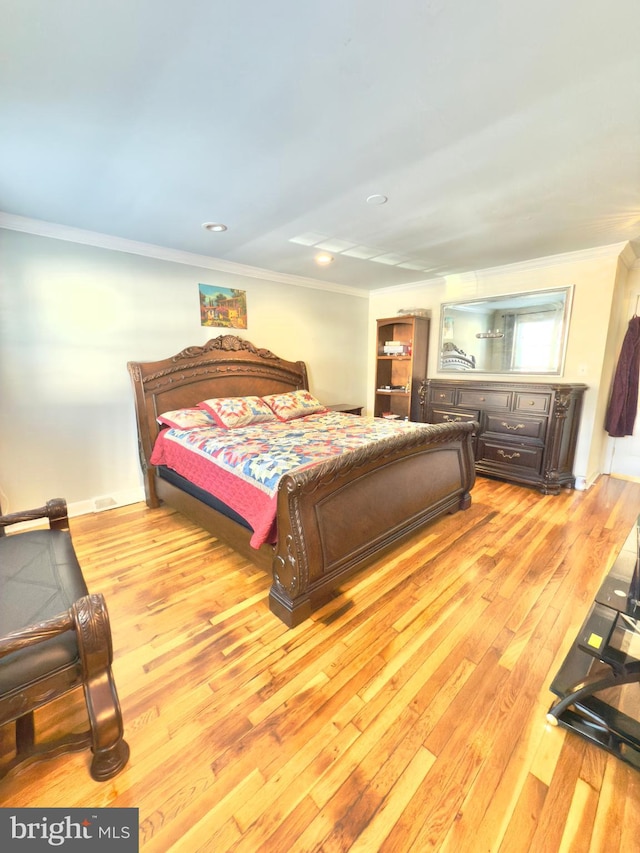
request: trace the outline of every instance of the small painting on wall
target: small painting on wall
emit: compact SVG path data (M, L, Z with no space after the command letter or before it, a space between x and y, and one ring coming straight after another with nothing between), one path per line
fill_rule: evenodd
M241 290L199 283L201 325L239 329L247 329L247 315L246 292Z

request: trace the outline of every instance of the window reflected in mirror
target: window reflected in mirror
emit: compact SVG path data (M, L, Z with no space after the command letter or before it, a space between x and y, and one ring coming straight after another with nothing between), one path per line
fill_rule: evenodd
M498 296L464 302L442 304L440 338L440 371L447 372L538 374L563 374L573 287Z

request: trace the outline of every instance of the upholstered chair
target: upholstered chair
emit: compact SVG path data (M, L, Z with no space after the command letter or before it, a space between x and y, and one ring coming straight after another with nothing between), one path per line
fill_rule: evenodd
M85 749L92 750L90 774L97 781L109 780L123 768L129 758L129 748L123 737L123 721L111 667L113 655L110 625L106 605L102 594L89 594L74 548L69 529L66 501L55 498L39 509L0 516L0 725L15 725L15 753L0 769L0 778L18 765L46 756ZM34 712L46 704L76 688L83 688L89 728L83 733L65 733L55 739L40 743L36 741ZM48 529L23 529L6 535L6 528L17 523L47 518Z

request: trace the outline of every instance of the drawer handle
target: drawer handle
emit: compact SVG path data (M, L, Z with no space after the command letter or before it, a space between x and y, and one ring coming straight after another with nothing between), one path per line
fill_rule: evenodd
M456 423L462 421L462 417L451 417L447 415L444 415L443 418L446 421L450 422L454 422Z
M535 405L535 401L533 400L529 400L531 401L528 401L529 406L533 406Z
M519 429L524 429L525 425L520 423L515 425L511 425L504 421L500 423L504 427L509 430L517 431Z
M483 402L487 400L486 399L484 396L481 396L479 400Z
M440 399L444 399L446 395L444 393L440 393L439 396Z
M512 453L514 454L510 454L504 453L506 452L501 449L497 450L498 455L502 456L503 458L511 460L511 459L520 458L520 453L516 452Z

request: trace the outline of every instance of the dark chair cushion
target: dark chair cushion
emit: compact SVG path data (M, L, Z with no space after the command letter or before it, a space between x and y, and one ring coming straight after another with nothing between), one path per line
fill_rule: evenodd
M54 530L35 530L0 537L0 636L22 629L67 612L75 600L89 594L68 531ZM43 642L34 647L23 649L0 659L0 694L22 688L51 673L77 663L78 653L74 631L68 631L58 637Z

